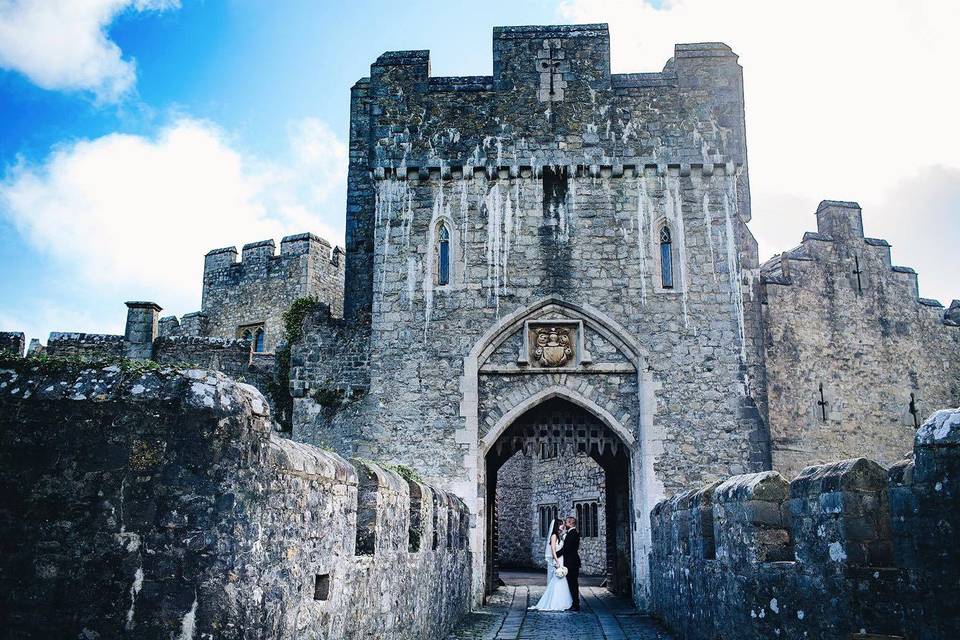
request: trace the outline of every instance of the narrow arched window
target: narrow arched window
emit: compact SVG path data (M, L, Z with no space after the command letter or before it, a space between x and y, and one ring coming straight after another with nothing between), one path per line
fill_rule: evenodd
M437 261L437 285L445 285L449 284L450 278L450 233L446 224L441 223L438 232Z
M264 352L265 333L263 328L258 328L255 333L254 346L254 352Z
M674 288L673 264L672 259L672 239L669 227L663 226L660 231L659 237L660 247L660 255L661 279L663 288Z

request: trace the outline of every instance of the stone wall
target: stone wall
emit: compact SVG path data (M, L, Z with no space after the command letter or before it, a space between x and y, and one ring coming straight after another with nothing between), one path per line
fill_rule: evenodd
M916 428L936 407L960 405L960 330L937 301L919 298L917 275L911 268L892 266L890 245L885 241L864 236L860 207L856 203L823 201L817 211L817 232L805 234L802 244L763 265L764 328L773 468L789 476L798 473L804 466L840 458L863 455L888 465L910 448Z
M20 359L0 370L0 530L0 601L5 637L14 638L317 638L441 638L469 605L471 560L466 545L468 514L461 500L367 462L353 461L272 434L266 402L257 390L214 372L196 370L66 369Z
M264 351L273 352L284 337L282 315L298 297L312 296L329 305L334 315L342 316L344 265L343 251L338 247L332 248L327 241L309 233L282 238L279 255L275 255L275 244L272 239L244 245L239 262L235 246L210 251L205 257L203 283L202 317L178 325L175 318L164 318L162 335L203 335L231 339L239 337L241 328L262 325L265 331Z
M689 640L742 640L780 638L851 638L858 637L942 640L960 637L960 614L955 607L960 595L960 504L960 409L937 411L916 433L913 456L886 469L865 457L805 468L791 483L774 471L737 476L699 489L682 492L658 504L651 515L655 550L651 558L653 610L677 636Z
M219 371L233 377L241 377L247 374L251 364L251 344L248 340L185 336L159 337L153 342L153 359L160 364L169 365L191 365L195 367Z
M21 332L12 332L2 331L0 334L0 353L4 352L9 355L11 354L20 357L24 356L25 346L25 335Z
M501 466L497 473L496 500L497 536L497 560L500 568L518 567L523 568L539 566L531 553L531 539L537 532L538 524L532 497L533 469L533 457L519 452ZM540 545L539 553L541 561L544 551L544 546Z
M124 336L118 335L79 333L61 332L51 332L46 346L46 353L51 356L70 357L78 357L93 360L103 360L122 357L126 354L126 342Z
M597 502L598 536L582 537L580 551L584 575L604 575L607 569L605 480L603 469L587 455L562 454L558 451L557 457L543 459L537 454L529 455L519 452L502 465L497 473L496 490L498 563L501 568L518 567L546 567L544 553L547 539L540 535L539 510L540 506L556 506L559 518L576 514L576 503L586 501ZM586 533L581 522L581 532Z

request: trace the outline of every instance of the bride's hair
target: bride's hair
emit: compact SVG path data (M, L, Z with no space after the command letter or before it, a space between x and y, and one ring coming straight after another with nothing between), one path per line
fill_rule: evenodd
M559 540L560 532L560 528L562 521L558 519L554 519L552 527L551 536L556 535Z

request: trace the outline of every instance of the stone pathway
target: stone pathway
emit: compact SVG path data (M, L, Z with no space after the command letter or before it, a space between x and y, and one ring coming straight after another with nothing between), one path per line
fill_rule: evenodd
M602 587L586 587L581 589L582 612L578 614L559 612L546 612L526 611L529 605L536 603L543 591L544 586L509 586L498 589L488 600L488 606L467 616L447 640L538 640L542 639L557 640L591 639L612 640L673 640L671 636L649 617L639 614L628 601L611 594Z

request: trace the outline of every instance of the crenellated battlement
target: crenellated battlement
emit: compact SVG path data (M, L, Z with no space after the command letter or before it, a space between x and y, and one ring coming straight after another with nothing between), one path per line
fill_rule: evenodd
M275 434L266 400L255 388L214 371L167 366L129 376L118 367L80 369L72 365L42 367L26 359L0 370L0 480L8 490L4 507L3 534L11 543L0 559L0 608L21 612L5 625L13 637L74 637L78 616L85 616L102 637L197 637L237 638L231 628L280 640L303 639L308 628L314 638L441 638L470 607L471 558L468 541L470 511L463 501L450 493L373 462L347 458ZM430 589L408 599L400 595L419 583ZM183 568L177 580L169 580L171 567ZM186 623L198 609L211 612ZM42 571L19 572L22 566L42 567ZM54 575L63 589L48 588Z
M881 634L885 637L949 638L960 632L960 619L952 609L960 592L956 547L960 540L960 446L960 408L936 412L916 433L913 456L886 469L870 459L858 458L807 467L790 482L774 471L742 475L700 489L682 492L657 504L651 514L653 549L651 557L654 611L680 636L691 640L848 637L852 633ZM699 526L709 514L711 527ZM910 635L922 628L925 634Z
M287 259L302 256L310 256L316 258L318 265L325 261L336 267L340 264L343 253L342 247L333 247L329 241L311 233L303 233L284 237L280 244L280 253L277 254L275 241L270 239L253 242L243 245L239 261L236 247L225 247L212 250L205 255L204 274L225 269L233 269L238 272L245 266L250 266L256 271L262 271L264 262L273 263ZM277 270L275 263L272 268Z
M945 324L953 326L946 316L943 305L939 301L919 296L918 273L912 268L892 264L891 245L887 240L865 237L861 207L857 202L825 200L816 208L817 232L805 232L799 246L775 256L761 266L761 281L768 291L770 286L822 287L826 271L836 276L836 283L846 290L854 290L856 294L870 296L883 286L886 302L897 300L904 304L912 303Z
M228 338L250 337L256 351L272 352L283 338L282 315L297 298L313 296L329 306L335 315L342 316L344 268L343 249L310 232L283 237L278 253L275 241L270 239L244 244L239 255L235 247L216 249L206 254L203 281L202 318L197 318L187 326L187 315L179 329L172 320L166 321L160 335L209 335ZM257 343L257 331L263 332L263 339Z

